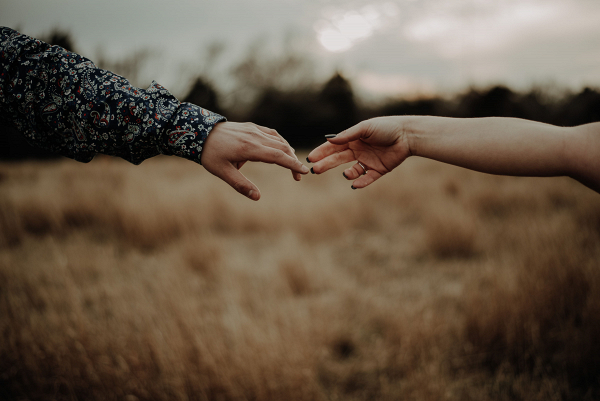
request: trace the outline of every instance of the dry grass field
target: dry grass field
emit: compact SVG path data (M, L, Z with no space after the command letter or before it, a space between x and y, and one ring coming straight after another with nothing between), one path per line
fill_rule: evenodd
M86 165L70 161L0 164L0 400L587 400L600 399L600 195L566 178L533 179L489 176L422 159L412 159L368 189L353 191L339 169L295 183L290 173L270 165L246 165L242 171L262 189L262 200L252 203L195 164L174 158L155 158L137 166L103 156Z

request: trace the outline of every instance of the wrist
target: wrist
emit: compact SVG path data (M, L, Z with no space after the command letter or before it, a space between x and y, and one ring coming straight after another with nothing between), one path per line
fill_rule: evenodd
M594 190L598 191L600 187L599 179L596 168L594 168L595 162L600 155L597 144L600 140L599 133L600 123L594 123L573 127L562 128L563 132L563 136L562 157L567 175L583 183Z
M402 145L407 156L412 156L417 155L418 144L417 143L418 139L417 128L417 118L413 116L403 116L399 117L400 121L399 123L400 127L399 137L399 141Z

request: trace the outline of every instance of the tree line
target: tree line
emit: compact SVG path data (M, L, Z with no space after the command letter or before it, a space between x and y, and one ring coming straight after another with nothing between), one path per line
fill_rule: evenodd
M296 75L306 64L299 54L288 54L277 62L268 63L271 69L267 71L265 65L259 65L256 61L259 57L254 53L233 69L236 78L252 89L252 97L242 106L236 103L223 104L222 95L208 77L197 77L182 100L193 103L224 115L233 121L250 121L276 129L295 148L311 148L323 142L323 135L339 132L362 120L378 116L395 115L427 115L453 117L484 117L495 116L523 118L563 126L571 126L600 121L600 91L596 88L587 87L577 92L567 92L557 95L549 89L535 88L522 92L500 85L484 88L471 88L451 96L437 96L412 99L392 99L371 106L358 100L351 81L338 72L324 82L311 82L305 85L287 86L278 83L286 80L286 75ZM0 159L12 159L52 157L49 153L31 147L10 125L4 124L0 128ZM49 43L59 45L69 50L74 50L73 41L68 33L54 31L44 39Z

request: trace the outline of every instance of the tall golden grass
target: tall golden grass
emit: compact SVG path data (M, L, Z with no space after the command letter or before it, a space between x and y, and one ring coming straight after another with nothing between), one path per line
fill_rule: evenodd
M248 201L198 166L173 158L156 158L136 167L118 160L101 157L86 165L68 161L0 164L0 399L15 400L419 400L563 400L600 399L600 196L567 178L541 179L495 177L413 158L369 188L353 192L339 170L293 182L289 173L268 165L248 165L243 171L261 188L263 197L259 203Z

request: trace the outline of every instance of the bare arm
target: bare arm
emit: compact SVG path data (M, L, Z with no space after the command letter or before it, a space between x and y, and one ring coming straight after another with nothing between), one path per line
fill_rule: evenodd
M405 120L403 127L412 155L420 156L468 168L474 170L494 174L528 176L545 176L566 175L568 170L565 155L564 155L569 135L568 129L521 119L505 118L486 118L458 119L438 117L429 117L423 118L416 117Z
M567 148L567 158L569 166L569 176L577 180L588 187L599 193L600 193L600 123L596 122L579 126L572 129L574 138Z
M363 175L363 170L358 163L343 172L346 179L354 180L353 188L365 187L396 167L409 156L416 155L483 172L494 174L528 176L554 176L569 175L596 191L600 191L600 125L596 123L572 128L565 128L521 119L496 117L465 119L423 116L397 116L376 118L364 121L332 138L309 154L309 160L316 163L312 170L316 173L321 173L342 163L356 160L367 168L367 174Z

